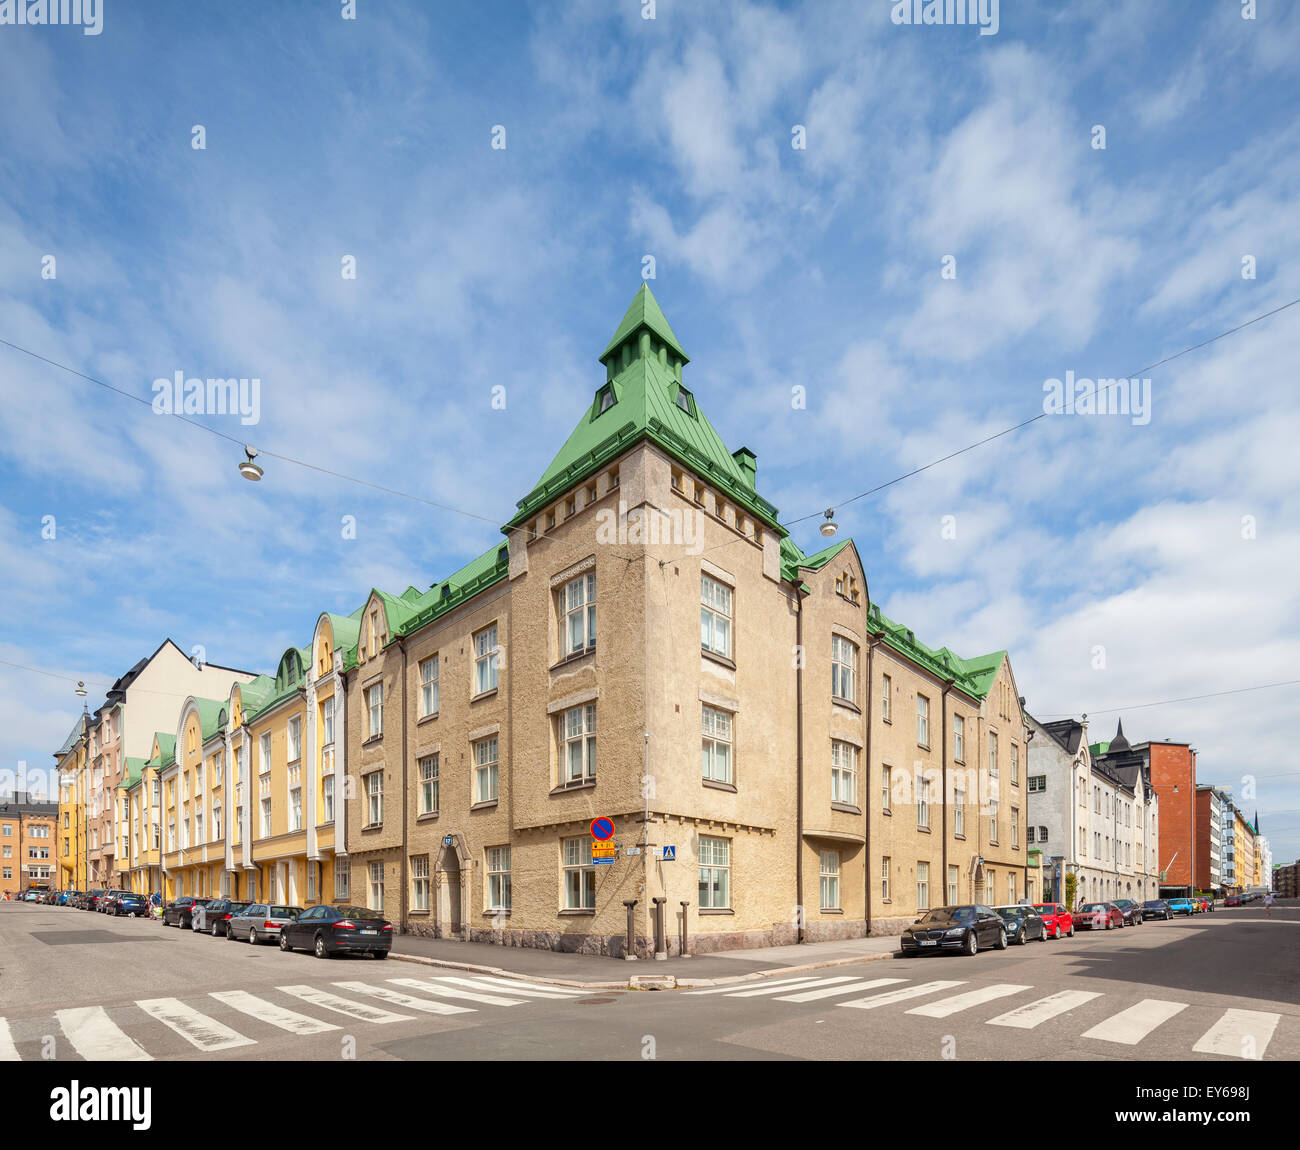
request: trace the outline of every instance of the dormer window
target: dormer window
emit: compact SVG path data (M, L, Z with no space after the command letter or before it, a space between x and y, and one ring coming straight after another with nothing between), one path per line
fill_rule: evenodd
M597 396L598 406L598 415L602 415L611 408L617 401L612 385L608 385L601 389Z
M685 412L692 415L694 414L694 410L692 398L690 392L679 385L675 399L676 405Z

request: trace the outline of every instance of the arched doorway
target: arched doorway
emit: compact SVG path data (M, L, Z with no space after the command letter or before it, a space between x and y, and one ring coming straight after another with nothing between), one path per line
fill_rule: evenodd
M974 870L973 901L977 904L987 903L986 890L986 879L982 860L977 859Z
M451 843L444 842L438 856L436 875L437 889L437 936L443 938L463 938L463 888L466 869L460 856L458 836L446 836L452 839Z

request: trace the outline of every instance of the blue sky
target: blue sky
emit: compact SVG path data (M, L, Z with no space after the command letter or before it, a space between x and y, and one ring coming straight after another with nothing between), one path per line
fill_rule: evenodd
M1041 411L1046 378L1121 376L1300 295L1300 119L1297 114L1300 8L1266 0L1244 21L1240 2L1001 4L999 30L895 26L880 3L699 4L660 0L650 21L638 1L435 6L359 0L354 22L334 3L104 3L103 31L0 26L0 336L149 399L159 376L258 376L261 422L205 418L235 438L488 517L453 515L269 460L261 485L240 479L236 447L0 346L0 569L5 605L0 643L0 670L0 761L46 765L80 709L70 679L106 685L167 636L221 664L272 671L283 648L304 643L320 610L353 610L371 587L428 586L492 544L604 378L596 361L654 256L653 289L690 357L685 380L728 444L756 451L760 490L790 519L816 512ZM1254 789L1278 862L1300 854L1300 772L1292 733L1296 686L1135 710L1133 705L1293 679L1300 664L1297 605L1300 307L1151 372L1151 418L1055 416L838 511L865 559L872 597L926 640L969 654L1006 646L1030 710L1040 717L1092 712L1091 736L1171 737L1198 747L1201 780ZM806 549L820 540L811 519L794 529Z

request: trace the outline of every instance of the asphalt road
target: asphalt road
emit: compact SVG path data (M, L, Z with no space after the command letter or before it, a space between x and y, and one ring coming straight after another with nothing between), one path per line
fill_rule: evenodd
M837 1060L1300 1061L1300 907L1246 908L967 956L884 959L696 990L614 992L554 988L388 959L349 958L329 960L201 936L146 920L118 919L67 909L0 902L0 1061L341 1060ZM609 977L605 966L593 966L592 979Z

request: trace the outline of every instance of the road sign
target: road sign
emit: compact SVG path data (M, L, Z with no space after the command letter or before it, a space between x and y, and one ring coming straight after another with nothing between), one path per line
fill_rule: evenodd
M611 839L615 831L613 820L606 817L597 817L590 825L590 832L593 838L601 841Z
M616 845L611 841L598 840L592 844L592 863L597 864L610 864L614 862L616 853Z
M624 851L625 855L632 856L639 856L641 853L641 847L629 847Z
M449 835L443 837L443 845L450 846L454 844L454 836Z
M662 861L675 861L675 846L666 845L662 847Z

